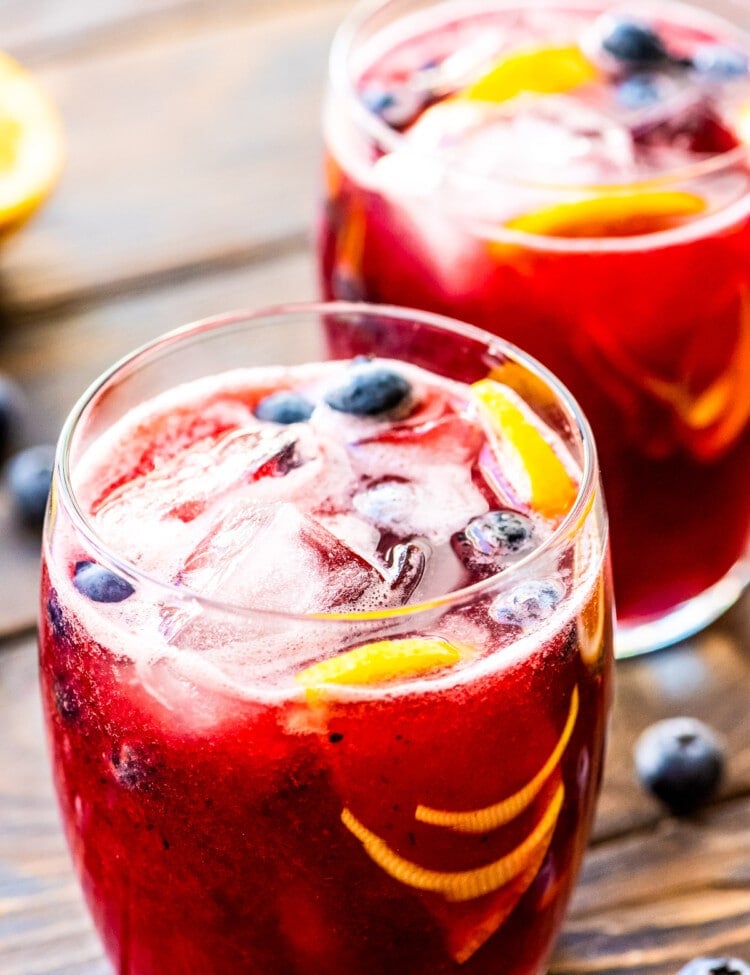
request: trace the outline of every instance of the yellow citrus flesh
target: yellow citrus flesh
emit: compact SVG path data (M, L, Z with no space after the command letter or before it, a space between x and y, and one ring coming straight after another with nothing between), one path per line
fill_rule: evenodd
M62 167L63 151L62 126L55 106L34 78L9 56L0 53L0 233L4 233L27 218L47 196L55 185Z
M553 750L542 768L524 787L508 798L491 806L479 809L457 812L433 809L422 804L417 807L415 818L419 821L465 833L483 833L491 831L513 820L529 807L540 792L560 761L572 734L578 714L579 700L578 688L574 687L565 726Z
M531 410L524 408L523 402L513 390L490 379L485 379L471 385L472 393L480 412L496 441L500 452L509 462L507 476L519 482L512 484L523 500L545 517L556 520L571 509L577 494L577 486L564 464L532 418ZM527 483L520 483L522 474Z
M364 685L381 683L397 679L417 676L455 665L465 656L465 652L443 640L428 638L407 638L372 642L310 666L296 675L296 680L309 689L329 684L348 685Z
M706 205L703 199L691 193L676 191L643 191L603 194L583 200L556 204L512 219L506 225L509 229L540 236L567 238L593 238L634 236L668 230L705 211Z
M445 872L428 869L402 857L390 848L383 840L360 823L348 809L344 809L341 818L345 826L362 843L365 850L372 860L392 878L412 888L443 894L447 901L458 902L472 900L495 891L524 873L534 858L541 844L548 843L557 821L564 797L564 786L560 784L536 827L518 846L509 853L486 866L467 871Z
M576 46L538 48L517 52L502 59L487 73L464 90L462 96L470 99L498 103L509 100L523 93L561 94L593 81L597 76L597 70Z

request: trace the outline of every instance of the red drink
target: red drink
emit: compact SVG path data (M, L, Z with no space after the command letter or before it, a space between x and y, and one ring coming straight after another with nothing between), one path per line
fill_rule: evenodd
M634 4L603 16L604 4L474 4L402 2L351 17L334 48L332 92L326 117L328 198L321 233L321 264L325 295L426 308L474 323L524 347L558 374L580 400L596 434L612 524L615 589L624 645L642 648L671 641L717 614L745 584L750 508L746 484L750 475L750 172L747 161L750 111L749 38L704 12L674 4ZM628 62L627 42L642 47Z
M57 788L74 862L97 926L119 975L312 975L480 973L532 975L543 968L580 864L599 784L609 692L611 629L604 520L592 448L583 422L560 388L529 360L478 332L427 316L330 306L199 325L140 352L93 390L67 425L60 460L70 480L57 479L45 543L41 619L42 685ZM302 364L330 328L366 355L379 343L388 358ZM436 337L463 351L460 381L428 355ZM275 355L289 357L289 368L266 366Z

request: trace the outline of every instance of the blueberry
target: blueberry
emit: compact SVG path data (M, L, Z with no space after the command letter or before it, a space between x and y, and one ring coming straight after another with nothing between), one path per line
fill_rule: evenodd
M652 74L636 74L624 80L616 87L616 99L625 107L632 110L640 110L659 103L662 97L663 89L660 78Z
M32 526L39 526L43 521L50 489L54 465L55 449L53 445L38 445L19 452L8 461L5 468L5 479L12 498L13 505L24 522Z
M750 61L744 53L735 49L719 44L706 44L698 47L694 52L691 63L693 68L701 74L711 79L719 81L731 80L746 76L750 68Z
M325 401L330 407L338 411L360 416L374 416L394 409L404 401L411 391L410 384L401 374L390 368L368 360L352 364L344 383L326 393Z
M59 602L57 594L54 590L50 590L49 596L47 600L47 614L53 634L57 640L67 640L70 634L67 620Z
M508 594L503 594L494 601L490 608L490 615L499 622L523 627L535 622L545 620L552 614L563 598L565 593L563 585L555 579L529 581L521 584Z
M256 417L261 420L285 424L291 424L308 420L312 414L314 408L312 404L300 394L292 391L280 391L267 396L258 403L255 412Z
M85 596L95 602L110 603L122 602L134 593L134 587L124 579L120 577L96 563L88 561L80 561L76 563L73 582L76 589Z
M685 716L657 722L645 730L637 741L634 752L636 771L643 785L675 813L690 812L713 797L723 777L725 762L723 745L716 734L708 726L697 720Z
M750 965L740 959L727 957L713 958L701 957L693 960L679 970L678 975L750 975Z
M379 116L388 125L397 129L403 128L415 120L426 104L424 93L417 92L407 88L389 89L378 83L372 83L362 90L361 94L362 102L369 111Z
M472 519L463 531L456 533L452 539L453 548L460 559L468 566L475 569L486 568L495 571L501 567L499 564L523 553L531 547L534 539L534 526L530 519L522 514L511 510L493 510Z
M607 20L608 26L601 40L601 46L609 55L626 66L635 66L658 65L667 61L668 55L660 36L649 26L641 21L612 18Z
M114 777L119 784L130 791L147 792L153 791L159 774L159 765L148 749L125 743L114 750L111 757L111 764Z
M76 723L82 714L83 706L79 692L70 678L58 675L54 680L52 689L57 712L66 723Z
M6 376L0 375L0 456L5 456L19 438L19 431L22 424L22 419L24 412L24 399L19 387Z

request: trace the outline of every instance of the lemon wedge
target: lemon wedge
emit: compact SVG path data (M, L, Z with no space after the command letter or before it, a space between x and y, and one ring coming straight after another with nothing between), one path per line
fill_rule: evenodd
M643 191L605 194L578 201L556 204L512 219L505 225L510 229L541 236L572 238L626 237L659 232L673 228L685 220L703 213L707 206L702 198L688 192L647 190Z
M47 197L58 180L62 168L63 156L62 126L56 107L32 75L6 54L0 53L0 234L19 226Z
M543 436L539 426L532 418L533 414L513 390L491 379L484 379L472 385L471 390L481 416L491 432L499 454L504 461L503 470L522 501L547 518L557 519L571 509L577 494L577 485L548 440Z
M498 103L509 100L523 93L554 94L564 93L594 80L597 76L597 70L577 46L538 48L517 52L502 59L483 76L466 88L460 95L470 99Z
M406 638L395 640L385 640L369 643L310 666L296 675L296 680L308 689L328 684L351 685L375 684L397 679L417 676L454 665L465 657L465 652L443 640L430 638Z

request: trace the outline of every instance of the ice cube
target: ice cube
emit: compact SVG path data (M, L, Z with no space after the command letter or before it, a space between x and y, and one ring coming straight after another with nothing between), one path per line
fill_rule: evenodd
M175 582L197 593L236 606L298 614L350 610L371 599L379 599L385 591L384 579L377 569L315 520L303 514L292 503L280 502L250 509L240 504L217 520L186 560Z
M396 454L396 450L392 448L393 456L391 463L392 475L357 493L352 500L355 509L383 530L392 532L399 538L422 537L435 546L445 543L472 518L487 511L489 506L483 495L473 483L469 469L441 463L425 465L419 473L419 481L408 477L409 469ZM383 459L387 461L386 447L382 447Z
M151 568L161 563L165 555L183 544L182 539L192 539L193 532L187 527L209 509L225 500L229 495L272 477L278 491L278 479L289 475L316 455L315 443L298 428L269 428L258 425L230 431L217 438L207 438L166 461L152 471L127 482L110 494L95 514L97 527L102 536L125 556L145 567Z
M448 183L452 192L471 190L472 179L498 181L510 179L571 184L601 183L623 178L632 171L634 156L632 137L628 127L615 121L607 114L566 95L540 97L523 95L501 104L463 99L444 101L426 111L408 133L406 140L409 150L418 155L441 159L447 172L442 183Z

